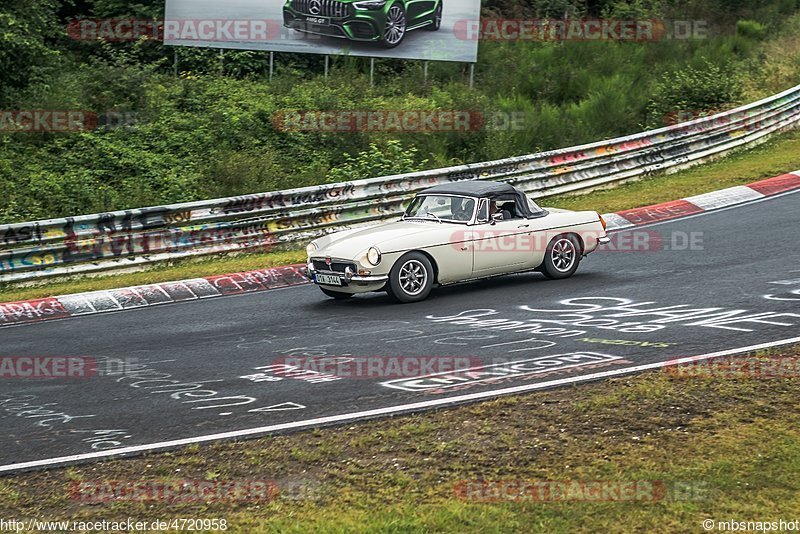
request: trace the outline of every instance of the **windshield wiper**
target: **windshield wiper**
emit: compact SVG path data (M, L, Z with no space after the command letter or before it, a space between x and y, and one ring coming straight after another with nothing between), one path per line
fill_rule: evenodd
M434 213L426 212L424 216L415 215L413 216L408 216L404 215L402 220L411 219L429 221L427 220L431 220L431 215L439 224L443 223L442 219ZM450 222L454 222L449 220L448 220Z

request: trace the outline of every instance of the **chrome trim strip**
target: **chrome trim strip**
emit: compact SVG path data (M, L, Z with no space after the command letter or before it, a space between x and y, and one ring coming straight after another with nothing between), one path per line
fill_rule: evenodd
M376 276L354 276L348 281L353 282L383 282L388 281L389 277L388 275L380 275Z

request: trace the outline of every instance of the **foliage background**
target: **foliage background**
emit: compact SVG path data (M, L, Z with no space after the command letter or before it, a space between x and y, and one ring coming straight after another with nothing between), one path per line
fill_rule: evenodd
M643 43L595 42L481 42L474 90L467 87L468 64L431 63L428 84L423 83L421 61L377 60L376 85L370 88L367 58L331 57L331 75L324 79L322 56L277 53L275 78L268 82L268 53L227 50L221 65L217 50L180 48L176 77L173 49L150 39L132 43L82 42L69 39L65 28L73 18L162 18L164 0L4 0L0 12L0 110L39 109L88 109L106 119L104 127L81 133L0 133L0 223L5 223L289 188L519 155L608 138L663 125L664 118L680 110L712 112L798 84L800 55L799 0L489 0L483 3L483 17L574 17L655 18L708 21L708 39ZM475 110L496 117L524 116L520 129L491 128L469 133L358 133L280 132L272 125L275 113L288 110L338 110Z

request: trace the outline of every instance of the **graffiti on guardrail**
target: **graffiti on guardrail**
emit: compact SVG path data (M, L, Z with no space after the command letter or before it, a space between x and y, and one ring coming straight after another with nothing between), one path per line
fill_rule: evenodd
M31 266L46 268L56 265L134 256L144 256L155 253L174 252L194 248L202 248L213 249L238 244L244 247L263 250L271 247L274 241L268 226L264 223L251 224L234 227L227 223L212 223L158 231L132 232L130 227L118 229L112 224L110 229L97 228L97 233L91 237L79 237L70 229L64 231L65 239L59 245L14 249L0 252L0 273L12 271Z
M731 111L643 133L572 148L441 169L203 201L0 226L0 282L119 267L120 258L136 258L139 263L261 247L266 244L287 245L333 230L380 221L398 215L414 193L431 186L461 180L487 179L508 182L535 198L589 189L683 168L720 156L738 148L763 142L772 134L795 127L800 123L800 85L777 95Z

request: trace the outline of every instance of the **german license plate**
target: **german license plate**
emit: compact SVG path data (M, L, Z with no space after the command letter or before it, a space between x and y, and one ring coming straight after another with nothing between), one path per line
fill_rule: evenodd
M309 24L320 26L325 26L329 25L329 18L322 17L306 16L305 21Z
M341 278L335 275L317 274L316 276L316 280L318 284L341 286L342 284Z

